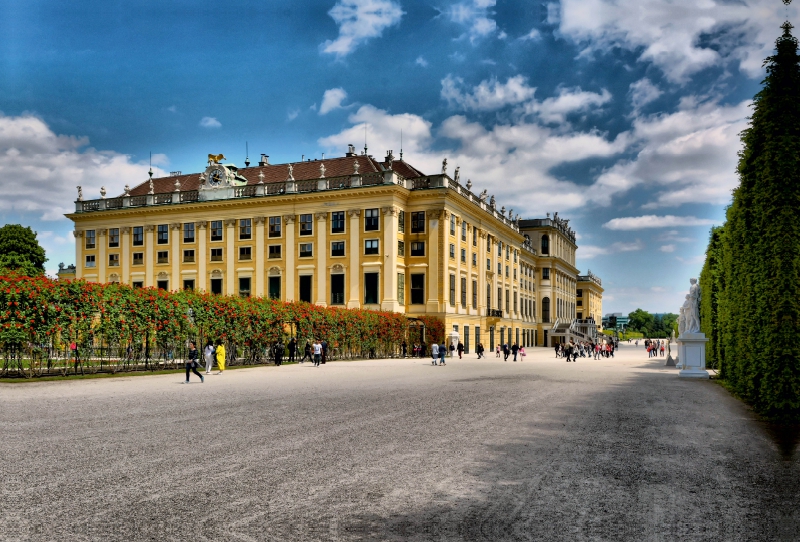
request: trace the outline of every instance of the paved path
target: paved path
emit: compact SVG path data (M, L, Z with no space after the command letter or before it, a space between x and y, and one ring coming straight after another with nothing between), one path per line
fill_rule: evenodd
M0 538L7 540L678 540L798 540L797 501L800 476L797 461L784 461L765 427L716 383L681 380L661 359L649 361L643 349L625 345L614 359L567 362L553 359L551 349L534 349L523 362L465 359L434 368L427 360L379 360L240 369L184 386L176 375L0 385Z

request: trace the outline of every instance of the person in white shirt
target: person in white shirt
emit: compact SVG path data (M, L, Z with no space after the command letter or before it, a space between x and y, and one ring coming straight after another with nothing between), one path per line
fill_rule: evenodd
M206 367L206 371L205 374L210 374L213 367L215 356L215 349L212 342L209 340L204 350L204 355Z
M432 363L433 365L437 365L437 360L439 356L439 345L435 342L434 342L431 347L432 359Z
M313 347L314 359L314 366L318 367L320 364L322 352L322 346L319 340L315 340Z

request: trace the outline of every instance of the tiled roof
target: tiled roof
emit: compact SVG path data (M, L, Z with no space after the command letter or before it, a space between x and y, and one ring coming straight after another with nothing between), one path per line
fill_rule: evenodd
M354 171L354 162L358 161L360 174L384 171L389 165L385 162L380 162L371 156L357 155L319 160L292 163L293 171L293 176L296 181L310 180L320 178L320 164L325 164L325 177L334 177L352 175ZM271 164L269 165L238 169L238 174L247 179L249 185L259 184L259 174L263 172L263 183L274 183L287 181L288 175L288 164ZM200 185L200 172L190 174L157 178L153 179L154 193L169 193L175 191L175 182L179 180L181 191L189 191L198 190ZM401 160L394 160L392 169L402 176L408 178L424 176L419 170ZM149 180L144 182L130 190L130 196L141 196L149 193Z

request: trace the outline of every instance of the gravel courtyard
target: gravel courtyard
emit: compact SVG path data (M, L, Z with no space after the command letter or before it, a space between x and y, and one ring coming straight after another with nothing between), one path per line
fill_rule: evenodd
M427 359L376 360L237 369L183 386L181 374L0 385L0 472L2 476L0 536L3 540L525 540L797 540L800 536L797 507L800 476L797 460L785 459L767 427L715 382L679 380L676 370L663 367L663 358L649 360L643 348L623 345L616 358L568 363L553 358L552 349L531 349L524 361L476 360L473 354L434 368Z

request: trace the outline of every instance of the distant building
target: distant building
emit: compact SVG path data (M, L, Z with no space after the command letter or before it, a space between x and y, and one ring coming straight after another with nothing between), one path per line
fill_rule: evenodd
M59 269L57 273L57 277L59 281L72 280L76 279L76 267L73 263L66 267L63 263L59 263Z
M497 210L493 195L472 193L470 180L464 185L447 175L446 160L439 174L427 175L389 152L382 162L365 153L356 154L352 145L344 157L270 165L265 154L257 167L238 168L232 164L220 164L224 157L211 155L205 172L151 179L115 197L85 200L80 191L75 213L67 215L75 223L77 278L167 289L196 289L224 295L259 296L331 306L385 310L414 316L429 315L443 319L446 332L457 331L468 352L479 342L492 349L497 344L550 345L547 336L557 322L570 324L576 317L578 273L575 263L575 234L557 214L543 219L521 220L503 207ZM589 275L583 292L590 292L588 315L600 314L602 291L598 278Z
M626 330L628 326L629 320L628 316L621 313L608 313L603 319L603 327L607 329L615 329L621 331Z

